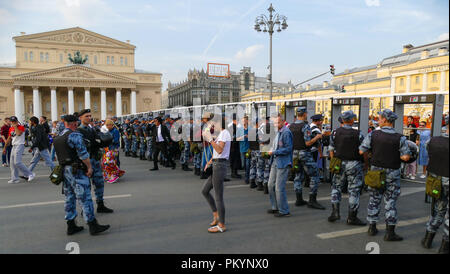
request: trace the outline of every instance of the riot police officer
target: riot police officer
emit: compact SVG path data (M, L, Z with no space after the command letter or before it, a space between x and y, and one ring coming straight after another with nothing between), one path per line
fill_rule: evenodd
M426 234L422 241L422 246L428 249L431 248L432 242L439 227L444 221L444 233L440 248L438 253L449 254L449 211L448 207L449 201L449 168L448 170L449 162L449 117L447 116L445 121L446 127L446 132L441 136L433 137L428 141L426 146L429 157L429 164L427 168L428 176L431 176L435 180L441 180L440 185L441 191L438 199L436 196L432 204L433 208L432 207L433 212L426 226Z
M379 123L380 129L370 132L365 138L359 148L359 153L362 155L370 150L372 155L371 162L371 170L378 178L378 187L368 187L370 194L367 219L370 225L367 233L371 236L375 236L378 232L376 225L379 219L379 215L381 207L381 202L383 195L386 203L386 211L385 216L386 228L385 241L400 241L404 239L395 233L395 227L398 221L396 203L401 191L400 190L401 160L408 161L410 158L410 151L408 146L406 137L396 132L393 127L393 123L399 117L393 111L386 109L379 113Z
M107 208L104 204L103 196L104 194L104 183L103 172L101 167L100 162L102 155L100 151L101 145L96 141L100 139L98 133L94 129L89 126L91 119L91 113L90 109L83 109L79 114L79 119L82 124L78 127L78 131L82 134L84 140L87 145L89 153L91 165L93 170L92 178L91 179L93 183L96 198L97 206L97 213L112 213L114 210Z
M131 124L132 132L132 138L131 136L132 144L131 151L133 159L138 157L137 154L139 146L139 130L138 132L139 124L139 120L136 118L135 117L132 121L132 126Z
M147 159L148 161L152 161L154 159L152 158L153 152L153 145L152 138L151 134L153 126L154 126L153 122L153 118L154 117L150 116L144 129L144 135L146 139L147 147Z
M263 191L263 178L262 180L263 175L257 173L261 170L264 170L263 164L264 166L264 161L261 157L260 145L259 138L258 130L256 131L256 136L255 140L249 140L250 158L250 170L249 175L250 183L250 187L253 188L256 186L258 191ZM258 119L257 118L253 121L252 125L254 125L256 129L258 129ZM252 130L250 128L249 132Z
M296 175L294 181L294 187L297 199L295 205L298 206L302 206L306 204L311 208L324 210L326 208L319 204L316 199L318 188L320 181L318 169L317 165L313 158L310 148L322 138L322 134L317 134L313 139L311 135L311 129L307 122L307 112L306 107L299 107L297 110L297 119L294 123L290 125L290 129L293 134L294 146L293 144L294 152L294 157L297 161L294 158L294 164L298 161L298 168L295 169ZM302 193L302 182L305 178L305 171L311 179L312 186L310 188L309 202L307 203L303 200Z
M349 202L347 224L352 225L364 226L367 223L362 222L357 216L359 205L361 189L363 184L363 159L359 152L359 147L364 138L361 131L352 128L356 115L351 110L342 112L343 126L337 129L330 139L329 153L331 158L341 162L334 166L332 186L331 200L332 206L332 213L328 220L330 223L340 219L341 186L343 181L348 182ZM330 163L336 163L335 160Z
M147 160L145 156L146 148L146 141L144 133L144 129L146 121L146 118L143 118L140 123L137 129L138 130L139 142L139 156L140 160Z
M94 209L91 193L91 186L89 178L94 172L89 159L89 154L84 143L82 134L77 131L77 118L73 115L66 115L64 119L65 128L58 137L55 138L54 143L55 150L58 158L59 164L63 169L63 181L64 193L66 197L65 204L65 218L67 222L67 235L72 235L83 230L83 227L76 225L75 220L77 216L76 205L76 200L78 200L83 210L83 217L88 224L91 236L109 229L110 225L99 225L95 218Z
M192 140L193 122L192 116L189 121L186 121L187 125L183 126L182 131L183 136L182 141L184 145L183 147L183 151L181 151L180 162L183 171L193 171L192 169L188 167L188 162L190 158L190 141Z
M260 146L260 155L257 166L257 176L259 181L263 182L263 188L264 194L269 194L268 188L268 184L271 168L270 161L270 157L268 153L272 145L270 138L264 138L263 136L270 137L270 125L271 125L269 116L266 116L264 122L259 126L258 131L258 138Z
M122 126L123 138L124 144L125 156L127 157L131 156L131 146L132 130L131 126L130 121L129 119L126 119L124 124Z

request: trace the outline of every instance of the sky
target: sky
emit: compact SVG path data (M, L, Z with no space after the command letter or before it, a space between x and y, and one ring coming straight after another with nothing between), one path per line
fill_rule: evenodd
M276 13L287 17L288 29L273 34L273 81L285 83L290 80L295 84L329 70L329 65L334 64L337 73L352 68L376 64L386 57L401 53L403 45L410 44L417 46L449 38L449 0L443 0L274 0L168 0L148 1L128 0L0 0L0 63L15 63L15 46L12 37L24 32L30 34L74 27L80 27L122 41L128 40L136 46L135 57L136 69L162 73L163 89L167 87L168 80L174 83L185 80L189 69L205 69L208 62L227 63L232 71L239 72L243 66L250 66L257 76L267 77L269 61L269 33L255 32L254 27L256 17L262 14L268 14L267 8L272 3ZM311 83L318 83L331 80L331 75L327 74Z

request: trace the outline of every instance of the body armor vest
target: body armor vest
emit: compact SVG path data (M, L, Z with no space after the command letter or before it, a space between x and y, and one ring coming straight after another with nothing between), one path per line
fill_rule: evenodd
M360 143L359 136L359 131L354 129L338 128L336 131L335 139L335 143L336 157L342 160L351 161L362 161L363 159L359 152L359 147Z
M78 158L76 150L71 148L67 143L67 142L69 135L74 131L70 130L65 133L65 134L61 136L57 136L54 140L54 144L55 150L59 164L60 165L62 166L71 164L78 160Z
M294 123L290 125L290 128L289 128L293 135L293 149L296 150L305 150L310 148L308 147L307 147L304 139L303 128L305 125L305 123L303 122L301 123Z
M392 134L390 133L386 133L381 130L376 130L372 132L371 146L372 150L372 155L371 164L377 167L393 169L399 169L401 165L400 154L399 150L400 146L400 139L403 135L396 133Z
M429 164L427 170L439 176L449 177L449 168L448 170L449 162L449 137L438 136L440 137L432 137L428 146Z

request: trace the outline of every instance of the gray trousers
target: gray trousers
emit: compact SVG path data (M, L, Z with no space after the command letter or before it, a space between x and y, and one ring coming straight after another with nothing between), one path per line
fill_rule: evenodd
M228 161L219 162L213 161L212 166L213 172L212 170L212 175L208 178L203 187L202 193L204 197L205 197L213 212L218 212L219 218L219 222L223 224L225 223L225 208L223 199L224 185L224 178L227 170L227 166L230 166ZM209 191L214 188L215 194L215 198L213 198Z
M38 163L41 158L43 158L44 159L47 166L50 167L50 171L53 171L54 167L54 165L51 159L48 148L41 151L40 151L38 147L34 148L34 154L29 167L28 167L31 172L33 171L35 167Z
M14 180L19 180L19 171L21 172L23 176L28 177L33 174L32 173L22 162L22 157L24 150L24 145L14 145L12 148L10 161L11 179L11 180L16 181Z

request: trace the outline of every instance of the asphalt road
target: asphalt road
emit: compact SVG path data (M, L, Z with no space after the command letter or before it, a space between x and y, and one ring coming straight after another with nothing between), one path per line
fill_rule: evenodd
M292 182L288 183L288 196L292 216L288 218L276 218L266 213L270 206L269 197L261 192L251 189L241 180L233 180L227 183L225 188L226 222L228 231L221 234L211 234L206 231L213 215L201 192L205 180L201 180L191 172L182 171L178 163L176 171L165 167L156 172L147 170L153 165L149 162L125 157L121 154L122 168L127 172L118 183L105 185L106 205L114 209L114 214L95 214L100 224L110 224L111 228L101 235L91 236L88 232L88 227L80 215L76 221L86 229L77 235L67 236L61 187L55 186L48 181L49 168L41 161L35 170L37 177L34 181L11 185L7 183L10 176L10 168L0 167L0 253L54 253L67 254L66 245L71 242L77 243L81 253L175 253L179 254L194 253L222 253L239 254L286 253L309 254L369 253L372 245L378 246L381 254L394 253L436 253L442 237L442 228L437 235L432 250L424 250L419 243L425 232L425 224L430 213L430 204L424 203L424 184L402 181L402 194L398 202L398 210L400 222L397 233L405 238L402 242L384 242L384 208L379 226L380 233L372 238L367 235L367 227L361 228L346 225L347 199L343 200L341 207L341 220L331 224L327 220L331 210L330 195L330 184L320 185L318 200L328 208L324 211L294 206L295 197ZM361 199L360 218L365 218L367 214L368 194L364 193ZM27 152L23 160L27 165L31 158Z

